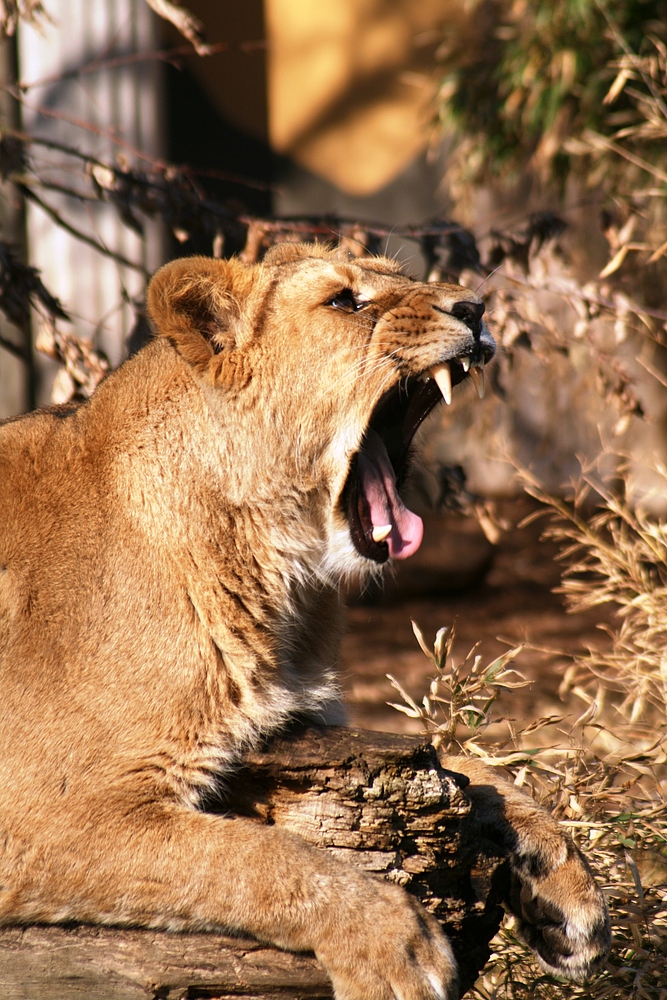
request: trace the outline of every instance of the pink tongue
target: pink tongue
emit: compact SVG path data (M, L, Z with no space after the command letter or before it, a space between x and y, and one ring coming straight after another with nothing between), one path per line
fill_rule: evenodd
M406 508L398 494L393 470L384 443L376 432L368 430L363 448L359 451L358 466L362 490L368 506L373 528L391 525L391 531L386 540L391 558L404 559L416 552L421 543L423 535L423 523L420 517Z

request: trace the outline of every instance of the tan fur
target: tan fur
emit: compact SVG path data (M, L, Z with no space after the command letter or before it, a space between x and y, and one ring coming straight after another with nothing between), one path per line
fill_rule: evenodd
M471 330L449 314L454 303L478 300L462 287L413 283L388 259L349 261L322 247L289 246L272 251L261 265L197 258L176 261L157 272L149 289L149 309L158 337L100 385L90 402L48 409L0 426L0 921L9 922L84 920L176 929L235 928L291 949L313 949L330 973L338 998L376 1000L446 997L454 990L456 974L450 948L438 925L402 889L368 876L278 830L198 810L199 800L247 746L299 713L342 720L335 666L340 627L339 581L379 570L355 550L338 499L376 401L398 380L461 353L471 341ZM548 816L485 773L479 778L482 811L513 853L518 880L538 899L545 897L562 915L548 919L576 955L550 963L574 976L584 974L605 947L605 905L573 846ZM369 304L357 313L331 308L331 297L348 287ZM525 857L540 856L532 871Z

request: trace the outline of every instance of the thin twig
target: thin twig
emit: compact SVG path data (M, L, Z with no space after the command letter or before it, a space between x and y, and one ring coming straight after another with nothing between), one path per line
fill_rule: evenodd
M144 62L160 61L172 64L181 58L195 55L190 44L156 50L148 50L115 56L105 59L96 59L82 67L58 74L40 78L27 83L20 82L16 85L24 93L37 88L80 78L98 72L102 72ZM268 41L259 39L240 43L220 42L205 46L207 51L200 55L204 58L225 52L240 51L248 54L268 47Z
M204 56L209 54L209 48L204 41L204 24L187 9L169 0L146 0L149 6L157 15L173 24L180 33L191 43L198 55Z
M638 363L662 385L667 388L667 377L639 355L636 359Z
M615 312L618 308L618 303L604 297L589 294L582 289L570 288L566 289L560 289L545 282L538 285L530 280L522 278L517 275L504 274L507 280L519 285L536 290L548 291L566 298L572 297ZM629 312L633 312L639 315L644 315L667 322L667 311L659 310L635 303L627 298L625 302Z
M88 163L102 167L109 167L106 163L92 154L83 152L77 148L53 139L33 135L24 131L3 126L0 130L0 138L11 137L21 141L27 146L35 145L63 153Z
M29 351L25 348L12 342L12 341L1 335L0 336L0 346L24 362L28 363L30 355Z
M76 127L105 139L134 156L138 159L150 163L154 166L160 165L163 169L167 165L157 160L119 137L111 130L100 127L76 117L39 105L33 105L27 102L19 89L12 85L1 85L0 90L4 90L29 110L45 117L65 122Z
M139 272L148 279L150 273L144 266L132 261L120 254L105 247L95 239L77 229L65 220L57 211L47 204L25 184L18 184L17 188L24 197L37 205L60 227L80 241L89 245L101 254L114 260L118 263Z
M586 130L583 137L591 146L604 149L615 153L654 176L663 182L667 182L667 173L654 166L647 161L602 135L591 130Z
M52 181L46 181L38 178L34 181L30 178L24 178L21 182L24 186L28 187L33 191L37 188L48 191L52 191L80 201L99 202L99 197L69 187Z

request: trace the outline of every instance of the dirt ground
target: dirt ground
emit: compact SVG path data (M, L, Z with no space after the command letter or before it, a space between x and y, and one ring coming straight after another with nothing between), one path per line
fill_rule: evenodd
M557 694L565 669L572 662L567 655L582 652L591 644L604 644L605 636L597 626L600 622L614 625L613 609L608 607L581 614L567 614L561 596L553 592L560 582L561 567L554 544L540 539L547 519L519 528L518 523L536 507L527 497L502 503L501 514L512 525L495 548L487 544L475 521L448 514L439 525L426 524L424 551L405 564L392 592L370 601L352 603L348 611L348 631L342 646L342 678L352 726L395 732L419 732L421 725L386 704L400 699L385 676L391 672L418 703L426 692L434 670L417 645L411 626L411 618L418 623L430 644L438 628L456 623L455 658L462 658L477 641L485 663L511 645L528 644L514 664L531 681L527 687L502 695L497 704L498 711L513 718L518 729L541 715L570 713L574 720L586 706L573 695L564 703ZM433 585L432 564L440 558L443 570L441 585L450 591L414 596L414 588Z

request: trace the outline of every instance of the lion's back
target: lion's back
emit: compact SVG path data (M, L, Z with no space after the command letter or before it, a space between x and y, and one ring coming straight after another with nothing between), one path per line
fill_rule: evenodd
M71 431L69 427L63 435L63 422L75 419L79 407L73 406L48 408L0 422L0 566L7 566L13 552L15 558L28 555L32 547L42 541L43 530L53 523L61 490L57 486L64 481L63 457L71 453Z

